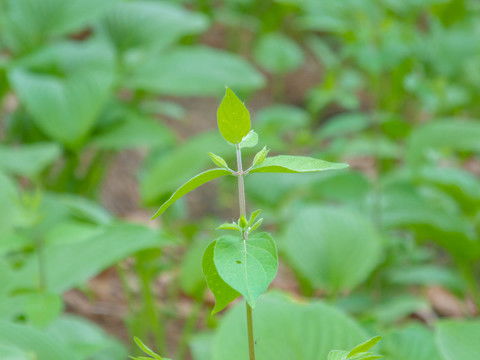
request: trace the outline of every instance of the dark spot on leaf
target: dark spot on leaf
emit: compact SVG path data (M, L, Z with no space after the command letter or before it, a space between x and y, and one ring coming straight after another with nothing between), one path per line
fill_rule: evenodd
M243 262L239 260L236 260L237 265L238 264L241 264Z

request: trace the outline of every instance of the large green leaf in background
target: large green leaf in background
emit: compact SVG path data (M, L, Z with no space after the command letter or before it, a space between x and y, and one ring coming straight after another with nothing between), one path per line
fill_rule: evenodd
M146 203L150 204L172 192L183 182L205 168L210 162L207 152L212 152L221 156L234 153L234 149L230 146L217 133L207 132L191 138L171 151L155 157L151 164L148 164L141 179L140 187L142 198Z
M364 281L378 264L381 259L382 251L382 241L380 236L369 219L354 211L344 208L311 206L299 210L288 225L286 231L279 244L291 265L316 288L324 289L330 292L335 292L352 289Z
M7 0L5 14L0 14L4 18L5 24L5 31L4 36L7 46L16 53L21 53L29 50L41 44L52 37L60 35L77 30L82 30L82 26L90 23L119 0L67 0Z
M337 309L322 302L304 303L297 303L279 294L269 294L260 298L254 312L255 335L257 358L261 360L267 359L284 360L324 360L331 349L348 349L365 340L367 336L358 324ZM245 307L241 302L231 310L223 319L214 337L212 345L213 360L243 360L248 358L248 350L246 334Z
M386 360L408 360L412 359L419 360L443 360L436 345L433 332L427 328L418 324L414 324L401 329L395 330L384 336L382 343L382 354L386 356Z
M11 174L31 177L37 175L49 165L50 165L60 156L60 149L58 145L54 143L36 143L34 144L29 144L19 147L15 147L0 145L0 169Z
M436 151L449 150L471 151L480 152L480 143L478 140L480 137L480 122L476 122L456 119L448 119L450 120L433 121L423 126L416 128L408 140L406 159L409 165L417 169L421 164L429 150L438 150Z
M238 91L254 91L264 86L264 78L255 68L242 58L234 54L219 50L202 46L190 46L173 48L149 58L147 62L136 70L127 81L128 86L132 88L155 92L166 95L187 96L214 96L224 93L225 85Z
M102 30L115 46L117 50L121 52L132 49L147 48L154 48L163 47L173 42L183 35L197 33L205 30L208 24L207 19L201 14L190 12L175 4L166 2L140 1L134 1L132 2L121 2L108 12L101 24Z
M474 360L478 359L480 352L480 321L445 320L440 322L437 326L436 333L436 339L437 345L441 352L445 360Z
M109 95L114 79L114 68L113 55L107 46L99 42L87 43L61 43L45 49L23 61L10 72L10 80L15 91L39 128L47 135L53 139L67 146L74 148L80 145L83 139L95 124L98 116Z
M25 325L21 325L2 321L0 324L0 345L14 347L23 350L27 353L32 353L35 355L34 359L43 360L63 360L67 359L72 360L80 360L74 352L69 350L65 345L53 339L43 331Z
M77 233L70 236L76 236L77 241L73 238L66 239L65 243L53 243L45 246L43 253L45 257L45 273L47 288L53 292L62 292L82 284L90 278L106 268L136 252L145 249L163 246L167 241L163 235L159 232L143 226L128 224L112 224L114 225L101 226L92 233L91 227L84 228L89 236L83 236L81 229L77 227ZM38 259L34 256L19 273L13 286L35 287L38 280L37 265Z

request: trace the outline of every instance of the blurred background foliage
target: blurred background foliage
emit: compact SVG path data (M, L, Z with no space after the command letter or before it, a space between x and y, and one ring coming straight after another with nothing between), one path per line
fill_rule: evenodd
M276 235L282 258L281 274L256 310L258 359L324 360L329 350L350 348L374 333L385 335L381 350L387 360L473 360L478 358L480 331L478 316L480 303L480 101L480 3L476 0L131 0L0 0L0 358L8 360L125 360L134 335L175 359L218 360L247 358L242 313L237 307L217 316L209 315L212 302L201 273L201 254L215 234L207 229L234 218L235 183L227 181L198 190L157 222L148 221L153 209L188 177L209 166L209 150L233 161L234 151L215 134L215 108L226 84L244 97L252 111L260 142L276 153L283 151L350 163L348 171L292 178L287 174L247 178L247 193L251 207L265 209L266 227Z

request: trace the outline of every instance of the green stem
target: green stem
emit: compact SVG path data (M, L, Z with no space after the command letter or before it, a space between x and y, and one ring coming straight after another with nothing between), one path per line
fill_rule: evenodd
M245 192L244 177L242 159L241 150L238 144L236 146L236 151L238 178L239 204L240 216L246 217L246 201ZM255 360L255 345L253 325L253 310L250 305L246 301L247 334L248 332L249 360ZM247 239L246 233L243 233L243 239L245 248Z

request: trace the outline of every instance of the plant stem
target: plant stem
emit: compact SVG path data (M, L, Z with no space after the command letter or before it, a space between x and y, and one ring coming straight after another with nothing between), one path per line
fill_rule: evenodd
M246 203L245 190L243 168L241 150L238 144L236 146L236 151L238 178L239 204L240 216L246 217ZM249 360L255 360L255 344L253 326L253 317L252 315L253 311L250 305L246 301L247 334L248 332ZM242 237L243 239L245 249L246 245L247 238L246 233L243 233Z

